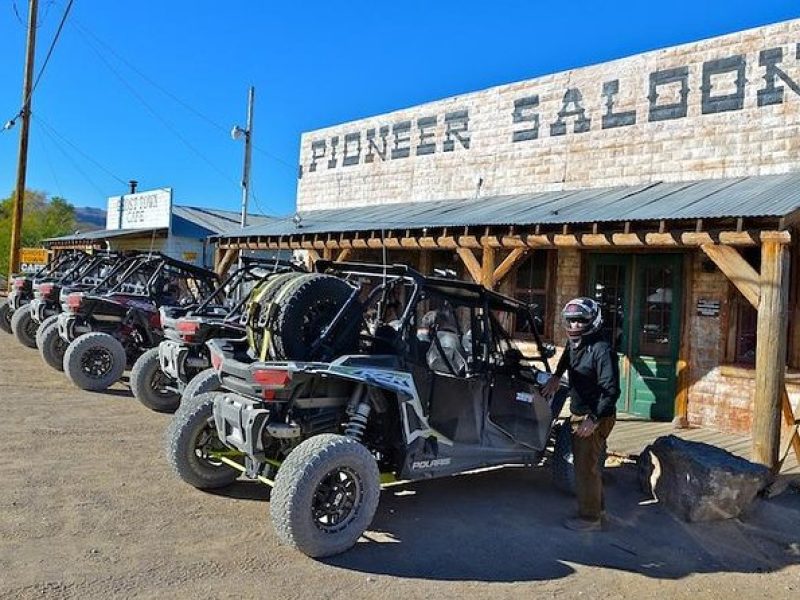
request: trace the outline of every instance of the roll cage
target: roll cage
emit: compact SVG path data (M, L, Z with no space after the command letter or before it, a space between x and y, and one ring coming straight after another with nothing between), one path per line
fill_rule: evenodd
M349 262L317 261L316 271L341 277L353 285L352 295L315 342L314 354L329 344L354 303L359 303L363 317L361 325L366 334L362 337L372 344L372 353L393 353L419 364L430 344L440 345L439 330L444 327L437 322L425 323L423 314L438 310L453 313L451 329L468 348L469 373L489 372L501 367L513 367L523 363L540 363L546 372L550 372L548 360L554 353L554 347L543 342L540 335L540 323L534 312L534 306L487 289L478 284L454 279L424 275L405 265L380 265ZM522 353L498 318L498 314L509 314L518 320L516 327L529 330L539 355L527 356ZM445 364L453 376L458 373L444 358ZM440 354L446 354L439 345ZM428 341L423 339L427 332Z

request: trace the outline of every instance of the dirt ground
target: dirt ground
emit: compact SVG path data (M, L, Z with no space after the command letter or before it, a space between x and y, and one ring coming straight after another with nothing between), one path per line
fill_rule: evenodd
M574 510L574 501L551 489L547 472L509 469L385 489L371 532L352 552L317 562L277 543L268 518L269 489L261 484L240 483L218 495L197 491L175 478L163 461L162 438L169 416L152 413L137 402L122 383L106 395L82 392L42 362L36 351L23 348L10 336L0 334L0 598L426 598L602 597L607 598L786 598L800 595L800 493L791 490L773 500L760 502L745 520L690 526L671 517L658 504L644 502L630 465L609 469L607 492L612 525L604 534L576 534L563 529L560 522Z

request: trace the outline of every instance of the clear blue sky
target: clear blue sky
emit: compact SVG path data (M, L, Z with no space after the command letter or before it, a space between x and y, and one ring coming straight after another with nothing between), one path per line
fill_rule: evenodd
M228 136L231 125L245 122L247 86L256 86L253 168L253 186L259 204L250 210L286 214L294 210L299 140L301 132L461 93L800 16L799 0L675 0L668 2L577 0L570 2L496 0L489 2L439 0L382 2L355 0L294 2L183 0L77 0L49 65L34 96L28 187L65 197L78 206L105 207L106 197L127 191L121 180L138 179L141 189L172 186L178 203L238 210L243 146ZM0 123L15 115L20 105L25 30L14 10L25 20L28 0L9 0L0 6ZM0 134L0 198L14 188L19 128ZM37 59L40 64L68 0L41 0Z

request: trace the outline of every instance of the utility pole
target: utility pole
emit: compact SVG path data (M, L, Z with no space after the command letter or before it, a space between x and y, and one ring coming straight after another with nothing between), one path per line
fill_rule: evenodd
M35 58L35 44L38 8L38 0L29 0L26 52L22 100L22 107L20 112L21 124L17 172L16 191L13 206L9 264L9 274L13 274L19 270L21 227L23 214L27 164L28 144L33 82L33 73Z
M243 132L245 145L244 154L243 174L242 178L241 223L242 228L246 227L247 223L250 183L251 158L252 142L253 114L255 91L254 86L249 87L246 127Z

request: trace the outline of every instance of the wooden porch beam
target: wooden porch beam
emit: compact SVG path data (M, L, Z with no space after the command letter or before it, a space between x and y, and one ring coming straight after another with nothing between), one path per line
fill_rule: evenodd
M751 265L743 258L735 248L713 244L701 245L702 251L708 256L744 296L747 301L757 309L759 305L759 275Z
M513 269L524 261L530 253L532 249L524 247L525 248L516 248L511 251L494 271L492 279L493 286L497 286L511 271Z
M352 249L343 249L339 251L339 252L336 259L337 262L342 262L348 260L352 253Z
M238 258L239 250L235 248L228 248L215 267L216 274L221 278L225 277L234 261Z
M475 283L480 283L482 279L482 268L481 264L477 259L471 249L461 247L463 248L457 248L456 252L463 262L469 273Z

